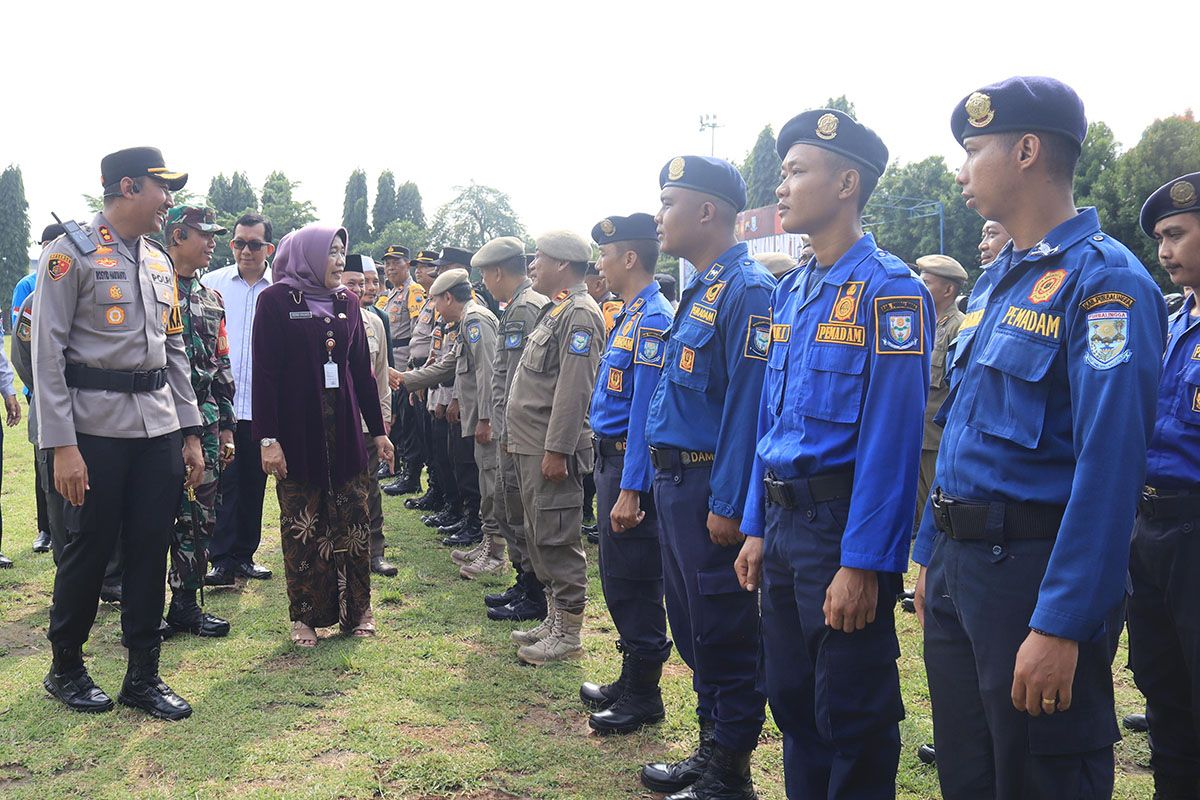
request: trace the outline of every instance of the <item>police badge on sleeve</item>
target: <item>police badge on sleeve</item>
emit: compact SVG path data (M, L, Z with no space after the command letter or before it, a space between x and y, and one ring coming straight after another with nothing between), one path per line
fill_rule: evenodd
M924 354L923 307L923 298L919 297L893 297L877 298L875 302L876 346L876 354Z
M1089 366L1098 370L1107 370L1130 360L1132 354L1128 346L1128 333L1129 311L1100 311L1087 314L1087 338L1088 350L1085 359Z

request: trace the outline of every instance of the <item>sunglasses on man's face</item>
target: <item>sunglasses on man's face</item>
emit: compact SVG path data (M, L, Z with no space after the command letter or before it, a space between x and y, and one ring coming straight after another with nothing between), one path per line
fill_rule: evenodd
M249 248L251 252L258 252L269 244L260 240L248 241L240 239L236 239L231 242L232 247L236 250L241 250Z

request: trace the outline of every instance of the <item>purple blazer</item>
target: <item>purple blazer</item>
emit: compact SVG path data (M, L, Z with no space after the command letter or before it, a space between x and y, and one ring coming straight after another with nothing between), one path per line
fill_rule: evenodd
M286 459L288 475L315 487L336 488L367 469L368 458L361 430L360 413L373 436L384 436L384 426L356 295L344 289L334 296L332 317L309 311L301 293L283 284L275 284L262 291L256 306L253 340L253 367L252 430L255 441L265 438L278 438ZM327 454L322 417L321 395L324 390L324 364L327 360L326 339L335 340L332 356L338 366L339 384L336 397L336 451Z

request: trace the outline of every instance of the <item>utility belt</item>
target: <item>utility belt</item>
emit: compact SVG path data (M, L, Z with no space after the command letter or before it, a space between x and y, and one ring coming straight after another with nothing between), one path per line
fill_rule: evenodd
M624 438L606 438L593 435L592 439L593 445L597 454L603 457L612 458L624 458L627 448L627 440Z
M657 470L673 470L677 468L686 469L712 467L715 461L715 453L703 451L689 450L681 450L673 448L660 448L650 447L652 465Z
M1149 519L1171 519L1193 517L1200 517L1200 494L1184 492L1161 494L1153 487L1145 486L1138 504L1138 512L1140 516Z
M106 390L127 393L140 393L156 391L167 385L167 367L146 371L128 371L94 368L79 364L67 364L65 368L65 378L67 386L80 389Z
M393 340L392 344L393 348L400 348L409 346L411 341L411 337L405 337L403 338L398 338Z
M837 500L850 498L853 484L853 472L829 473L811 477L786 480L778 478L769 472L764 481L767 503L789 510Z
M932 507L936 528L952 539L986 541L1056 539L1065 511L1065 506L1033 503L976 502L944 495L938 486L932 496Z
M410 357L408 364L408 369L416 369L422 367L427 362L427 357Z

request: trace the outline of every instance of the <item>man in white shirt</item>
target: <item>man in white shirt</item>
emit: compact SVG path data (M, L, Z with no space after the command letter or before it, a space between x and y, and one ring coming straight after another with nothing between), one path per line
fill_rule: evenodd
M271 271L266 262L275 250L271 222L259 214L247 213L236 222L231 246L235 259L235 264L204 274L200 283L220 293L225 305L230 361L236 388L234 403L238 424L235 434L233 460L222 474L216 526L210 548L211 568L204 581L209 586L232 586L236 577L266 579L272 577L270 570L254 562L254 555L260 543L262 514L266 477L261 468L259 444L251 438L252 384L252 342L253 320L258 297L271 283Z

